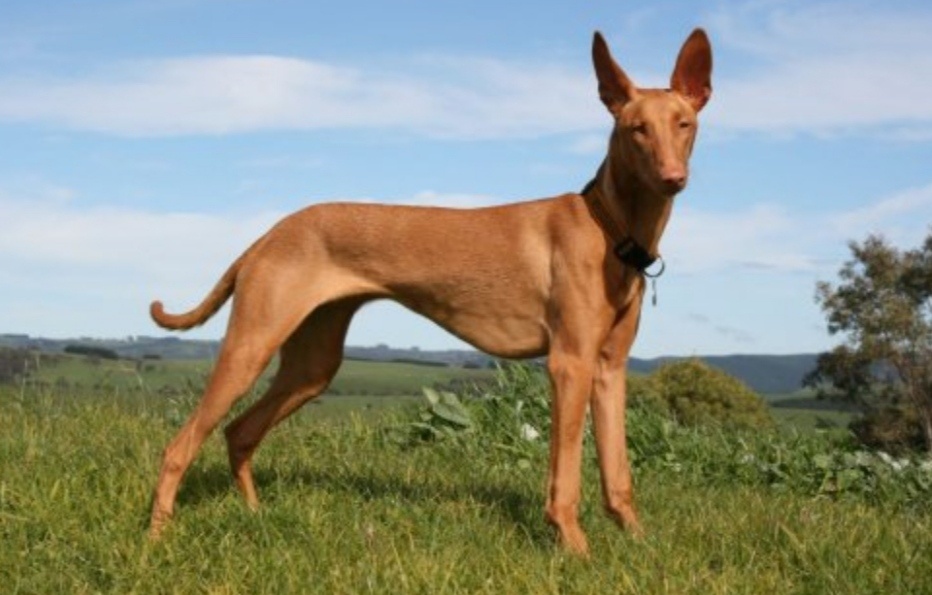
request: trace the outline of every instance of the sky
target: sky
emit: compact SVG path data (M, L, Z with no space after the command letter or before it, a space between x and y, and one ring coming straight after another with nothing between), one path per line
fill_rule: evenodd
M310 3L296 0L5 0L0 16L0 332L52 337L166 336L148 317L148 302L161 298L169 311L185 311L199 302L230 262L277 219L309 204L338 200L473 207L576 192L592 177L603 157L612 121L599 100L589 52L594 29L602 31L621 66L638 85L667 87L677 51L693 27L705 27L714 46L713 96L701 115L689 186L678 198L660 249L668 267L657 283L657 306L645 305L633 356L816 352L836 344L813 297L817 280L832 281L849 254L847 243L877 232L901 248L917 247L932 227L932 8L927 2L793 1L537 1L533 6L497 0ZM396 305L379 303L365 307L352 324L348 343L432 349L460 348L465 344ZM226 308L206 326L185 334L191 338L221 338L228 317Z

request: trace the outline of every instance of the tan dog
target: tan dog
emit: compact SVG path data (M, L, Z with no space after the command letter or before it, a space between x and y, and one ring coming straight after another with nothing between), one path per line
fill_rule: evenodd
M250 507L259 504L251 470L251 456L269 429L325 390L341 364L344 339L353 314L370 299L390 298L425 316L477 348L503 358L546 357L553 390L552 428L546 514L567 549L585 554L588 543L578 523L582 438L587 409L591 404L606 511L622 525L638 532L625 435L625 364L637 330L644 289L644 270L653 261L676 194L685 187L690 156L697 129L697 113L711 96L711 48L704 31L696 29L680 50L669 90L637 89L614 61L601 34L594 34L593 57L601 99L616 121L604 163L584 193L488 208L465 210L357 204L329 204L309 207L284 218L233 263L203 302L192 311L179 315L166 314L158 301L151 305L151 317L165 329L187 329L205 322L233 294L232 314L217 362L199 405L165 450L151 517L151 535L157 536L171 515L180 481L204 441L280 349L280 367L268 392L226 428L230 464L239 487Z

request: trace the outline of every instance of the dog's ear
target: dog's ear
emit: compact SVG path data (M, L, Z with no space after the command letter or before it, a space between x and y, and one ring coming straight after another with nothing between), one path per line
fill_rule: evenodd
M711 85L712 53L710 42L705 32L697 27L691 34L684 43L679 53L671 79L670 88L684 96L697 112L701 110L711 97L712 89Z
M594 67L598 81L598 88L600 98L610 112L617 115L618 111L637 94L637 88L613 59L607 44L600 32L596 31L593 38L592 53Z

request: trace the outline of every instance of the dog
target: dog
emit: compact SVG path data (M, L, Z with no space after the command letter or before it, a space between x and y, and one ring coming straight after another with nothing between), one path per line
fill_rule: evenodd
M552 425L545 513L564 549L581 554L589 552L586 537L578 522L583 433L587 412L591 407L605 510L622 527L639 534L625 434L625 383L627 358L638 329L648 270L658 257L659 244L677 195L685 186L698 123L697 115L711 97L712 51L706 32L698 28L688 36L677 57L669 89L638 89L615 61L601 33L594 33L592 55L600 99L614 120L606 158L583 192L487 208L463 209L340 203L313 205L284 218L235 260L199 306L184 314L167 314L159 300L150 305L151 318L164 329L182 330L204 323L233 295L226 336L200 402L164 452L151 515L150 536L157 537L171 517L180 480L206 439L279 351L281 364L266 394L225 428L231 471L249 507L259 504L250 464L255 450L271 428L325 390L340 366L347 329L354 314L366 302L387 297L419 313L480 350L506 359L545 356L552 389Z

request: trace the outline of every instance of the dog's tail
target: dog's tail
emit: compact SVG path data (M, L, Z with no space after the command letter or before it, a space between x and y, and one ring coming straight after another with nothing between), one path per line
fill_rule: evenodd
M157 300L150 303L150 315L157 325L168 330L187 330L204 323L218 311L234 292L237 275L244 259L248 251L234 261L200 304L190 311L180 314L171 314L166 312L161 301Z

